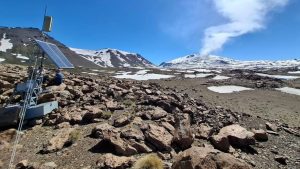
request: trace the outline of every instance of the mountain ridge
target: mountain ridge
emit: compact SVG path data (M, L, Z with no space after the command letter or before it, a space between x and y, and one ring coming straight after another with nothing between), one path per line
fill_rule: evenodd
M149 61L139 54L137 53L132 53L125 51L123 51L118 49L106 48L98 50L93 50L85 49L73 48L71 47L69 48L82 57L93 62L98 65L102 67L151 67L155 67L155 65Z
M181 69L196 68L215 68L236 69L248 69L269 68L293 67L299 66L300 64L300 59L286 60L273 61L267 60L261 60L245 61L237 60L225 57L214 55L209 55L191 54L193 55L188 55L174 59L170 61L161 63L159 66L161 67L168 68L177 68Z

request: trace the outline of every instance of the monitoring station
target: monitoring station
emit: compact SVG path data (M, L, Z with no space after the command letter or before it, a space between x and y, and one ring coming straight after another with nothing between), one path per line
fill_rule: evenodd
M41 50L41 56L36 56L34 65L30 71L29 71L27 80L23 83L17 84L12 95L9 100L4 107L0 108L0 127L15 125L19 122L24 122L22 121L40 117L45 115L58 108L58 102L54 101L38 104L38 99L39 95L43 93L42 85L43 81L44 73L44 67L45 54L51 60L58 69L75 68L55 44L49 43L45 41L35 39L34 41ZM52 25L52 16L44 16L44 22L42 32L45 37L44 32L50 32ZM19 103L11 103L13 99L16 95L20 95L21 99Z

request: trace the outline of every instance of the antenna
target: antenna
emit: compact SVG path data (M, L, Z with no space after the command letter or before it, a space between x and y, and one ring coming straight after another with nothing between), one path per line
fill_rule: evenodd
M44 19L47 13L47 4L46 4L44 9L43 22L41 29L43 32L44 23Z

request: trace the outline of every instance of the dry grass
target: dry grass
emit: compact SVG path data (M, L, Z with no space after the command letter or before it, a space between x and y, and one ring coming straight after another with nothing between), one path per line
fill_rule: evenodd
M137 161L133 167L133 169L163 169L163 163L161 159L155 154L150 154L148 155L147 155L143 157L138 160Z
M69 136L69 141L72 145L73 144L78 141L81 137L81 132L79 130L75 130L71 132Z
M103 111L101 115L102 118L105 119L109 119L112 115L113 113L110 111Z

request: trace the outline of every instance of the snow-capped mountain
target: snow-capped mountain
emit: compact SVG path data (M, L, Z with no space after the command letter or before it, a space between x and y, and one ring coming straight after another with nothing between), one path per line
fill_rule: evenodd
M197 54L192 54L194 55L190 55L178 58L168 62L164 62L160 64L161 67L172 68L182 69L197 68L210 68L231 69L259 69L263 68L266 69L270 68L274 68L293 67L300 66L300 59L289 60L279 61L269 61L265 60L255 61L244 61L236 60L224 57L213 55L205 55L205 56Z
M91 50L80 49L74 48L69 48L79 55L85 58L86 59L91 61L102 67L119 67L117 68L126 67L155 67L152 63L140 55L135 53L131 53L115 49L111 49Z

